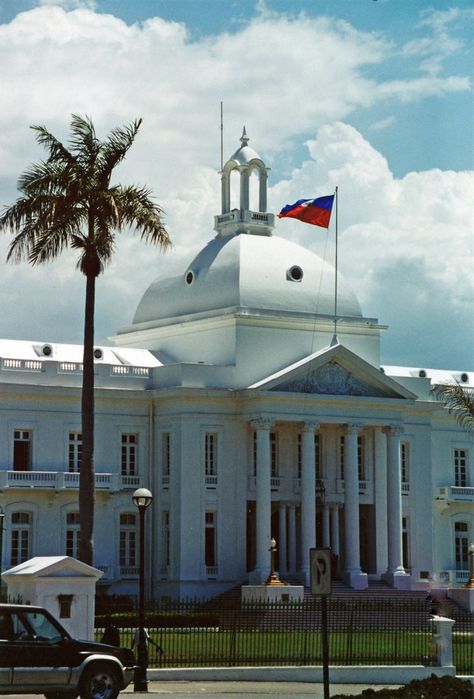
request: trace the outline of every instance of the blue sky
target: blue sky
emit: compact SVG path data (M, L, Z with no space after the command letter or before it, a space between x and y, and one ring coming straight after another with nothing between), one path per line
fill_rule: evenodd
M252 144L271 167L269 203L276 210L293 198L324 194L337 184L341 193L341 268L358 295L365 313L391 326L383 341L383 362L465 369L474 368L473 293L468 267L472 248L473 145L472 40L473 9L471 0L420 2L412 0L233 0L2 0L0 7L0 60L4 68L0 82L4 97L0 119L0 205L13 201L17 176L33 160L42 157L27 126L40 122L65 138L71 112L91 114L100 133L140 115L144 118L140 138L120 174L122 178L149 184L164 206L175 249L166 259L125 237L101 282L97 313L97 334L99 343L129 322L144 288L168 266L184 264L212 235L212 218L219 208L219 103L225 101L225 155L235 150L243 123L247 125ZM3 265L0 288L7 310L0 321L1 337L79 342L81 338L82 281L74 270L74 260L67 255L45 270ZM323 253L325 240L300 223L284 224L276 232ZM54 313L47 306L52 294L55 299ZM7 241L1 241L0 261Z

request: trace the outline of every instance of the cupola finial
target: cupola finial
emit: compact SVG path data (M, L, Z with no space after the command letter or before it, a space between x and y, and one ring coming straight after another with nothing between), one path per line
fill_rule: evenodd
M242 135L240 139L243 148L245 146L248 144L249 138L247 135L246 128L244 124L243 129Z

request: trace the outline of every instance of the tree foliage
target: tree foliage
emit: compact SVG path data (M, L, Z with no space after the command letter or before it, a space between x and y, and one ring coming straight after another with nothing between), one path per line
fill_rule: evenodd
M444 383L438 384L431 390L436 398L445 405L449 413L453 415L460 426L468 432L474 432L474 389L471 387L462 387L458 382L453 383Z
M79 505L80 515L80 559L89 564L93 564L93 534L95 493L94 448L94 336L95 280L113 257L117 232L129 227L147 242L166 249L171 243L162 221L163 210L153 201L148 188L110 183L114 168L123 160L134 141L140 127L141 118L123 127L114 128L103 142L98 139L93 123L88 117L72 115L70 140L67 147L43 126L33 126L37 141L48 153L47 159L31 166L19 177L18 186L21 195L14 204L4 210L0 217L0 231L8 231L15 235L9 247L7 259L14 262L25 260L34 265L52 261L67 247L79 252L77 266L86 278L82 399L82 459L80 471Z

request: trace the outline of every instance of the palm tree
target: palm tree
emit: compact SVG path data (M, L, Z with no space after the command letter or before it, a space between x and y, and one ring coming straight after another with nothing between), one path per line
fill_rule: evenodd
M462 387L458 382L453 383L446 383L438 384L431 390L436 398L444 404L450 414L453 414L459 425L469 432L474 431L474 391L472 387Z
M93 564L93 541L95 486L94 451L94 331L95 287L97 277L112 257L116 241L116 232L130 226L146 241L166 248L172 244L162 222L162 210L152 199L149 189L133 186L111 185L111 177L114 169L124 158L134 141L141 123L139 119L126 126L113 129L104 141L98 140L92 121L87 117L71 115L71 137L67 148L43 126L33 126L37 142L47 150L48 156L46 160L32 166L19 177L18 188L23 195L0 215L0 230L8 230L15 236L9 247L7 260L17 262L23 259L34 265L51 261L68 247L79 251L77 266L86 278L84 329L82 401L82 433L83 447L80 471L79 505L80 517L80 544L79 559L88 564Z

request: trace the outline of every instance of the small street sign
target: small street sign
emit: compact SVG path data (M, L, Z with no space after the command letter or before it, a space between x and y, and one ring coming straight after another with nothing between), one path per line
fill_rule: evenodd
M327 595L331 594L331 548L312 548L310 551L310 579L311 593L314 595Z

